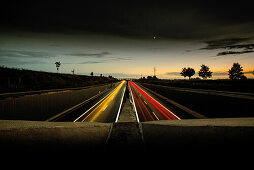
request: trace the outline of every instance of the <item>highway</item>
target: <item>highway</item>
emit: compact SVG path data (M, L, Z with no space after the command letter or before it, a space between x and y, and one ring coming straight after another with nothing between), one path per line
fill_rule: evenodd
M76 122L82 122L86 121L91 122L102 122L106 123L117 122L121 109L122 104L125 91L126 87L126 81L122 80L124 81L119 82L113 90L101 99L95 104L77 118L73 121Z
M139 121L142 122L158 120L182 120L178 116L160 103L150 95L144 90L132 81L129 81L129 86L131 90L131 94L133 98L136 110L135 108L135 110Z

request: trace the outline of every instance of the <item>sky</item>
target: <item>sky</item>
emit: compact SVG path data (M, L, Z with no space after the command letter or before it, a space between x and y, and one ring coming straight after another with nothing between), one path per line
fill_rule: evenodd
M228 78L227 72L235 62L240 63L246 76L250 79L254 77L251 73L254 69L254 19L253 8L248 1L237 2L233 1L210 1L191 1L171 2L156 0L158 1L85 1L81 4L73 1L61 1L61 3L53 1L35 1L9 2L0 13L0 66L21 68L51 72L56 72L55 62L60 60L61 64L59 71L63 73L70 73L74 69L76 74L84 74L89 75L92 71L96 75L102 74L106 76L111 75L120 78L137 78L154 74L154 66L156 70L156 77L168 79L182 78L179 73L185 67L192 67L198 72L202 64L208 65L213 73L213 78Z

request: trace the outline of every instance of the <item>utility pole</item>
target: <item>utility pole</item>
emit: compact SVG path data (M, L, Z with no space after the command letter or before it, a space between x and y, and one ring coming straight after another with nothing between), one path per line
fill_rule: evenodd
M154 77L156 77L156 67L154 65Z

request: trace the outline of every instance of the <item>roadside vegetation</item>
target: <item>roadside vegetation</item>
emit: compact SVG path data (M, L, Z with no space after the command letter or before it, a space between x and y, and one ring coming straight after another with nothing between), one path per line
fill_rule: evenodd
M113 76L108 77L100 76L90 76L82 75L53 73L40 71L35 71L23 69L10 68L4 67L0 67L0 93L10 92L25 91L38 90L57 89L64 88L81 87L101 84L112 83L117 81L118 80L112 77Z
M232 67L228 70L228 73L229 79L222 79L210 80L207 78L211 78L213 73L208 66L202 64L200 69L198 72L199 77L195 78L191 78L195 73L194 69L190 67L186 68L187 67L181 69L180 75L184 77L188 77L188 79L182 79L168 80L158 79L154 74L153 78L152 76L142 77L141 79L137 80L141 83L144 83L162 85L172 87L193 88L199 89L218 90L226 91L254 93L254 79L249 79L244 75L242 66L238 63L233 63ZM254 70L253 73L254 75Z

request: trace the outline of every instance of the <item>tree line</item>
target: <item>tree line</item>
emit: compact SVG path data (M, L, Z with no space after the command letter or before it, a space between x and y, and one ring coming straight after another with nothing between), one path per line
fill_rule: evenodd
M236 80L243 80L247 79L247 78L242 71L244 71L243 70L242 66L238 63L233 63L233 66L229 69L228 73L229 79ZM204 78L202 79L207 79L211 77L212 77L213 72L211 72L209 67L203 64L202 64L200 69L198 73L199 77ZM194 69L189 67L188 68L184 67L180 73L180 74L185 77L189 77L189 79L195 74L195 70ZM254 75L254 70L253 73Z

